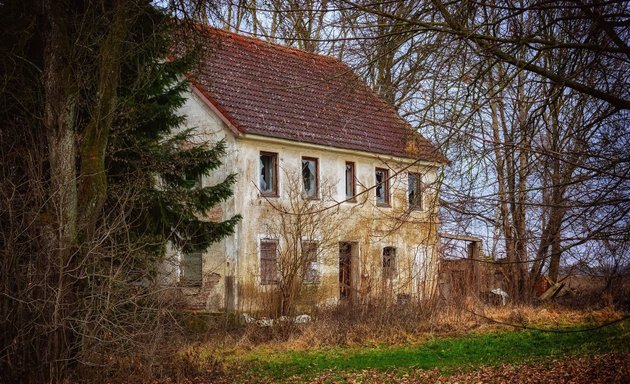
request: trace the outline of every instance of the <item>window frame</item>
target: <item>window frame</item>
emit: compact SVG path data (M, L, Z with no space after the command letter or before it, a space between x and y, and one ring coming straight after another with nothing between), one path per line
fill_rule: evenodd
M375 191L376 205L380 207L390 207L391 197L390 198L389 175L389 169L376 167L374 175L375 175ZM383 180L380 184L384 185L383 191L384 195L383 202L379 202L378 194L377 194L379 183L376 176L378 172L383 172Z
M260 239L259 244L259 275L260 285L278 285L280 281L279 276L279 272L278 263L279 259L278 252L279 242L275 239L270 239ZM264 248L263 243L273 244L274 256L270 258L263 254ZM271 273L266 270L270 266L264 267L264 264L270 261L272 262Z
M258 184L257 184L261 194L261 196L270 197L279 197L278 186L279 182L278 161L278 153L274 152L264 151L260 151L259 154ZM261 159L264 155L265 156L271 157L273 164L273 169L272 167L273 175L273 183L271 191L262 191L260 183L260 178L262 175L262 170L260 165Z
M357 182L356 175L356 166L355 162L350 161L346 161L344 166L345 182L345 202L356 202L356 180ZM352 191L350 197L348 194L348 168L349 164L351 167L351 178L352 176L351 185Z
M382 248L381 254L382 266L382 274L383 278L389 280L397 278L397 251L396 247L391 246L387 246ZM387 259L386 261L386 251L388 251Z
M301 159L301 167L300 169L302 177L301 176L302 182L302 189L307 199L315 200L319 199L319 159L314 157L302 156ZM306 192L304 184L304 173L303 175L304 163L306 161L313 161L315 166L314 175L314 194L310 197Z
M423 210L424 208L423 199L424 191L422 179L422 174L417 172L408 172L408 181L407 200L410 210ZM413 176L415 179L415 183L414 185L415 189L415 193L414 200L412 203L410 196L412 186L411 179Z
M319 242L314 240L302 240L300 245L301 251L302 264L303 272L303 284L315 285L320 284L321 278L320 274L318 252L319 246ZM312 249L312 257L307 259L305 252L308 249ZM315 276L309 276L309 271L315 271ZM311 268L311 263L315 263L315 269ZM309 247L313 246L313 248L309 248Z

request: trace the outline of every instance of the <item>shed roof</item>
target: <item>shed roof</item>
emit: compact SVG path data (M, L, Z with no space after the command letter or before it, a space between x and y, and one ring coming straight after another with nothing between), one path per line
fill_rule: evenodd
M204 40L205 47L200 67L193 75L193 83L239 132L335 147L430 161L447 162L446 158L428 141L421 136L406 122L400 118L392 106L379 97L342 62L334 58L311 53L212 28L204 28L208 35Z

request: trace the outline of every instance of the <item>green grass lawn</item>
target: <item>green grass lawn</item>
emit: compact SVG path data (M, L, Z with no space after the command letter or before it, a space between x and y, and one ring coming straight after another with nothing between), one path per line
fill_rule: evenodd
M596 354L608 352L630 352L630 323L626 321L621 323L592 331L568 333L556 333L535 331L504 332L456 338L443 338L416 345L400 346L386 346L375 348L333 348L324 350L273 352L253 352L239 358L240 362L249 370L257 375L275 379L280 379L294 376L311 377L324 370L330 370L344 372L373 368L383 370L428 369L437 368L444 372L462 368L466 369L486 365L495 365L505 363L521 363L538 360L547 357L557 357L565 355Z

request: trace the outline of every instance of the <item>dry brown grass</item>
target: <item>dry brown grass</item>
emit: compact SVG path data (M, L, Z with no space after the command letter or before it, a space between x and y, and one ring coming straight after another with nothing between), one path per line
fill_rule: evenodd
M227 363L232 371L240 356L252 353L302 351L335 347L348 347L353 348L418 344L440 337L461 336L472 333L485 333L517 329L496 322L542 328L558 328L589 324L601 324L623 317L625 313L613 307L608 307L592 310L587 309L579 310L550 305L511 306L499 307L482 304L477 301L467 300L462 306L446 305L442 302L431 303L383 306L379 305L331 308L313 313L314 321L304 324L285 323L266 328L255 324L239 324L236 317L200 316L195 320L191 320L193 315L188 315L188 324L196 334L193 340L182 338L165 347L172 351L164 354L170 356L162 361L142 361L130 355L121 357L115 364L124 364L127 369L115 369L116 372L129 372L136 382L143 382L148 378L168 378L177 382L186 382L199 375L205 378L221 377ZM116 376L102 377L104 382L117 382ZM200 323L205 323L205 330L201 331ZM473 311L485 317L476 316Z
M314 314L314 321L304 324L286 324L270 327L262 327L255 324L250 324L228 331L217 329L208 333L204 344L218 351L236 353L257 349L270 350L305 350L339 346L359 346L396 345L420 343L436 337L457 336L472 332L481 333L511 330L516 329L506 324L520 325L538 328L557 328L574 326L582 324L599 324L620 318L625 313L612 307L591 310L568 309L551 305L543 306L510 306L500 307L490 306L470 301L463 307L434 304L393 306L387 307L339 307L320 311Z

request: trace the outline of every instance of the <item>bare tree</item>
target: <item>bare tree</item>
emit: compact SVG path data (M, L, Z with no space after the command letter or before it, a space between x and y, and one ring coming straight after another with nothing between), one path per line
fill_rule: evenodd
M401 115L439 145L453 163L446 171L441 191L443 207L442 219L445 230L476 235L486 239L489 254L504 260L509 271L510 292L515 299L528 300L533 284L544 274L557 281L564 255L608 235L607 227L623 222L628 212L628 196L616 190L628 184L627 157L619 148L629 142L627 128L629 61L627 20L630 16L625 0L590 4L573 1L556 2L496 1L482 3L429 1L377 2L343 0L330 2L258 2L242 6L248 16L275 28L241 28L278 42L301 47L316 45L315 51L338 54L383 97L397 106ZM577 230L575 223L585 216L591 217L589 230ZM318 25L314 28L296 28L295 17L303 18L304 25Z
M41 1L3 2L0 7L4 40L0 44L0 113L5 124L0 135L0 156L2 179L0 183L0 253L2 257L0 303L2 334L0 338L0 378L9 382L63 382L88 365L104 367L107 353L120 346L120 352L140 351L139 345L149 345L159 334L154 327L168 317L156 283L156 266L161 260L164 238L141 239L131 230L140 218L131 212L131 207L142 209L139 198L129 191L110 189L106 159L116 121L130 121L134 112L122 107L120 77L130 65L146 70L143 60L129 62L133 54L155 47L157 36L152 34L164 20L148 2L130 1L80 3ZM143 37L137 24L151 18ZM139 83L146 85L155 79L140 76Z
M338 218L338 210L325 210L332 200L333 191L329 180L321 180L319 186L321 196L316 199L309 198L305 195L302 178L299 173L285 170L283 198L281 202L268 201L265 209L269 211L263 224L267 239L275 243L275 258L271 266L258 269L269 276L258 276L268 286L272 301L279 299L276 314L285 315L293 314L298 302L316 304L319 300L318 290L322 283L322 272L337 261L339 232L343 221Z

